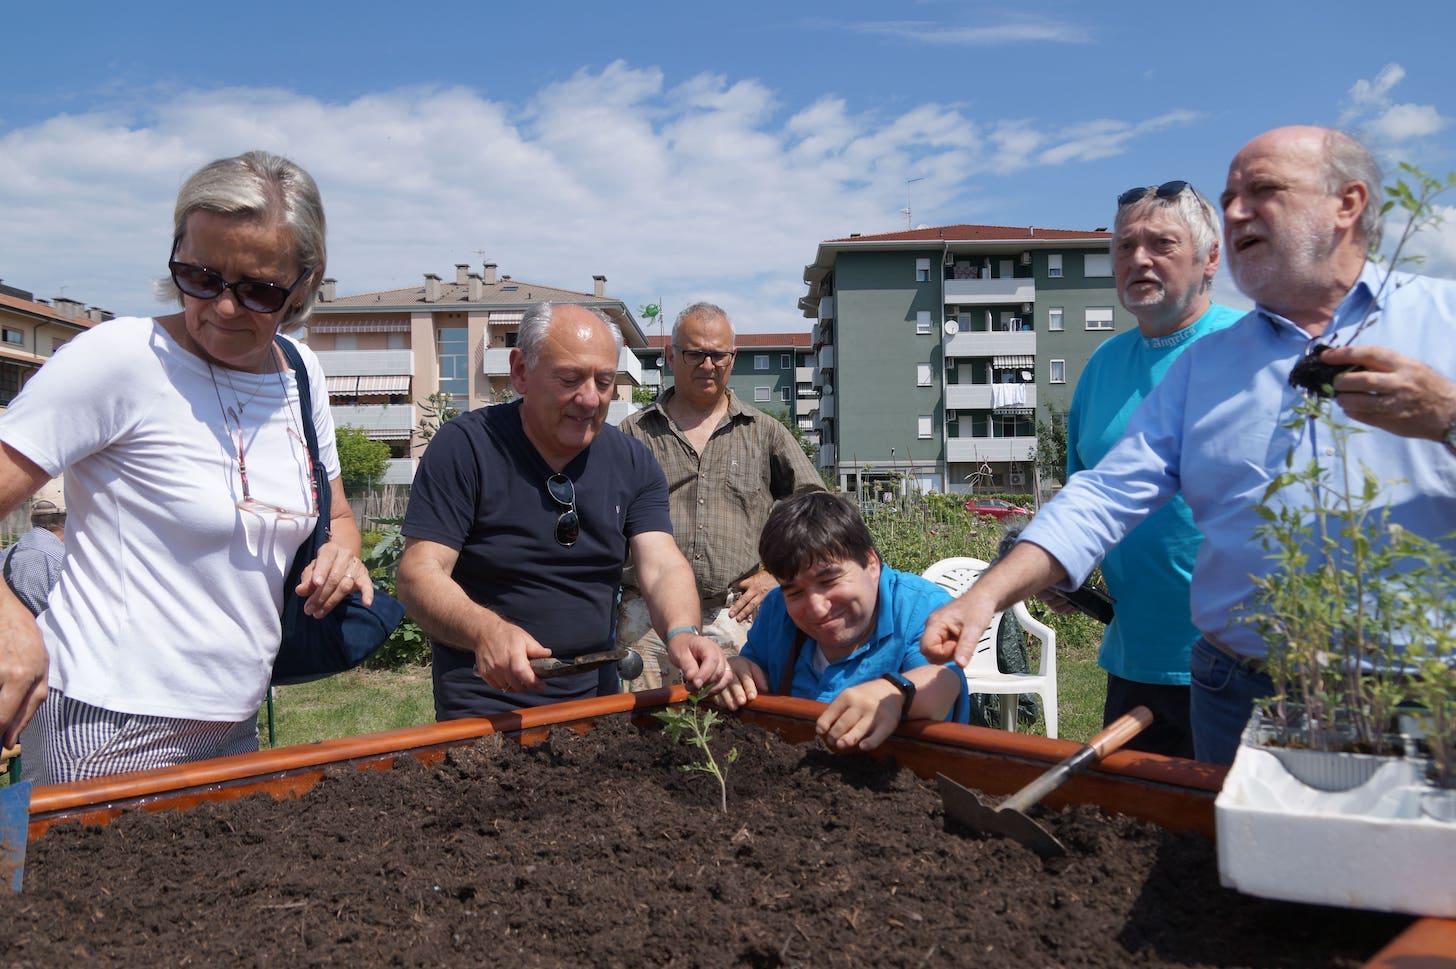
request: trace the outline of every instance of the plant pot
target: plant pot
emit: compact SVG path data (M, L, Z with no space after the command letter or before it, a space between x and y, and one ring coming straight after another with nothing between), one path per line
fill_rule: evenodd
M1251 720L1215 806L1220 875L1223 885L1261 897L1431 916L1456 917L1456 823L1441 818L1456 815L1450 800L1427 781L1424 762L1411 757L1322 752L1265 746L1273 726L1257 712Z

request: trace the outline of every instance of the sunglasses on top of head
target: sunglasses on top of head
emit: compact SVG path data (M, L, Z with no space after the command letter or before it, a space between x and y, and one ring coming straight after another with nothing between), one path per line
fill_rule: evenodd
M292 293L310 272L307 268L286 288L273 283L245 279L230 283L214 270L169 258L168 266L174 285L185 295L204 300L217 299L225 290L231 290L240 305L250 311L268 314L277 312L284 307ZM180 238L174 242L173 257L180 242Z
M1175 198L1185 190L1191 191L1198 198L1198 194L1191 184L1184 180L1172 180L1157 186L1136 186L1125 191L1117 197L1118 206L1122 207L1142 200L1150 195L1155 195L1160 200L1170 200Z

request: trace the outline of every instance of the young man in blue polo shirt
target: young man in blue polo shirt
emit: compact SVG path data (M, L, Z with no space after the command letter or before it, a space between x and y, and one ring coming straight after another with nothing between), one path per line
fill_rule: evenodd
M951 600L945 591L918 576L900 572L884 564L857 509L841 496L809 491L782 501L769 516L759 542L760 559L780 585L764 598L741 655L729 659L734 681L715 699L732 710L763 693L789 694L830 704L815 726L822 743L835 752L875 749L904 719L968 720L969 704L965 679L959 668L932 665L920 654L919 643L929 613Z

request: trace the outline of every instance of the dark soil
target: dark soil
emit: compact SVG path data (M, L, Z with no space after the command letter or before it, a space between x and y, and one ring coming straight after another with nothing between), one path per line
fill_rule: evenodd
M948 832L934 787L891 765L792 746L735 720L718 729L717 743L738 746L724 817L713 778L677 770L689 757L659 734L613 718L585 736L561 730L536 748L490 739L429 769L406 757L387 775L338 768L302 800L277 802L265 796L183 812L131 813L106 828L57 827L30 848L24 896L0 897L1 953L6 964L47 967L94 964L779 966L1347 966L1360 964L1404 927L1406 919L1256 900L1219 888L1211 843L1084 807L1042 816L1071 849L1070 857L1047 864L1018 844Z

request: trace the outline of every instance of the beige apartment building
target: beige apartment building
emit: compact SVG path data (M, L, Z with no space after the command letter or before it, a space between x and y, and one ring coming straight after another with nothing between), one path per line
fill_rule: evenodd
M300 334L319 357L327 378L329 397L336 425L357 427L391 447L391 461L383 483L409 484L421 443L414 431L425 414L420 404L436 392L448 393L461 411L510 398L509 358L526 305L543 300L583 305L602 312L620 327L626 344L620 354L617 393L607 417L614 425L633 411L632 390L643 383L643 367L633 350L647 345L642 330L624 302L605 293L606 276L593 276L592 292L574 291L499 275L497 263L486 262L477 273L467 264L456 264L453 281L427 272L418 286L337 296L335 279L325 279L313 312Z
M60 296L52 300L38 299L30 292L0 283L0 411L7 407L25 384L60 347L95 324L113 318L109 311L85 305L72 299Z

